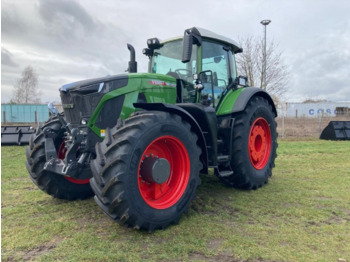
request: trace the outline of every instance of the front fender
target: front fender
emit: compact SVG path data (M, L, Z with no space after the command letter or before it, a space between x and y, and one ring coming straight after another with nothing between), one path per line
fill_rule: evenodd
M201 171L201 173L207 173L208 171L208 155L206 146L206 142L199 124L198 123L192 115L184 109L176 105L164 103L134 103L134 107L137 108L143 109L149 111L151 110L168 112L170 113L177 114L180 116L191 125L191 129L195 132L198 138L198 144L201 148L202 152L201 158L201 162L202 162L204 167Z

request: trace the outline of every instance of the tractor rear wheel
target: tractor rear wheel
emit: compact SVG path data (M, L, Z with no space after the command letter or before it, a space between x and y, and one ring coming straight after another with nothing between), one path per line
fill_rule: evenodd
M276 152L277 146L277 135L275 117L271 106L265 98L257 96L252 98L249 102L245 110L238 115L235 119L233 130L232 152L231 167L234 173L229 176L220 178L224 183L237 188L248 189L256 189L267 183L269 178L272 174L272 169L275 165Z
M138 112L125 121L124 125L106 130L106 136L104 140L96 145L97 158L91 162L93 177L90 182L95 194L95 200L105 213L120 224L138 229L145 229L151 232L156 229L165 228L172 223L177 223L182 213L187 212L190 202L194 198L196 189L200 182L199 175L202 165L199 159L202 150L196 145L197 137L191 130L191 126L177 115L156 111Z
M89 184L89 179L81 180L63 176L42 169L47 161L45 153L45 137L43 132L44 128L51 128L56 133L56 137L54 138L54 142L57 152L57 157L64 160L66 152L64 137L65 130L57 117L51 117L44 125L37 128L36 134L33 134L30 140L29 145L26 149L26 159L27 157L26 166L31 179L41 190L56 198L70 200L85 199L93 196L93 192Z

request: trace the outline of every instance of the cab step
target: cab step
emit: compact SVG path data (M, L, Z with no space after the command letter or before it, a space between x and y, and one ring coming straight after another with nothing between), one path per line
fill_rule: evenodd
M223 163L229 161L229 157L230 159L229 155L220 155L222 156L218 156L217 159L218 163Z
M234 172L231 170L227 170L223 171L219 171L218 173L220 177L227 177L233 174Z

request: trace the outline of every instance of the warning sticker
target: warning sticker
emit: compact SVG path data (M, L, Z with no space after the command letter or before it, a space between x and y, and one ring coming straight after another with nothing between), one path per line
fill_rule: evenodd
M105 137L105 129L101 129L100 131L100 135L101 137Z

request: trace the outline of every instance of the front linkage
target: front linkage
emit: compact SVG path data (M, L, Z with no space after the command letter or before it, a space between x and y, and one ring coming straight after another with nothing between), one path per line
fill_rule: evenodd
M84 199L91 197L93 193L89 184L89 181L92 175L89 167L90 155L88 152L84 152L84 137L81 133L73 132L67 126L62 114L53 111L54 114L44 124L39 126L35 134L31 138L28 146L26 150L26 167L33 182L42 190L53 197L67 200Z
M92 176L89 166L90 153L85 151L87 136L87 132L77 128L70 128L62 115L57 112L57 109L50 104L49 108L52 114L57 117L61 124L63 129L65 129L63 141L60 146L58 152L54 142L57 136L57 130L54 130L48 126L43 129L43 133L45 137L45 154L47 161L44 167L46 171L72 178L82 180L91 178Z

